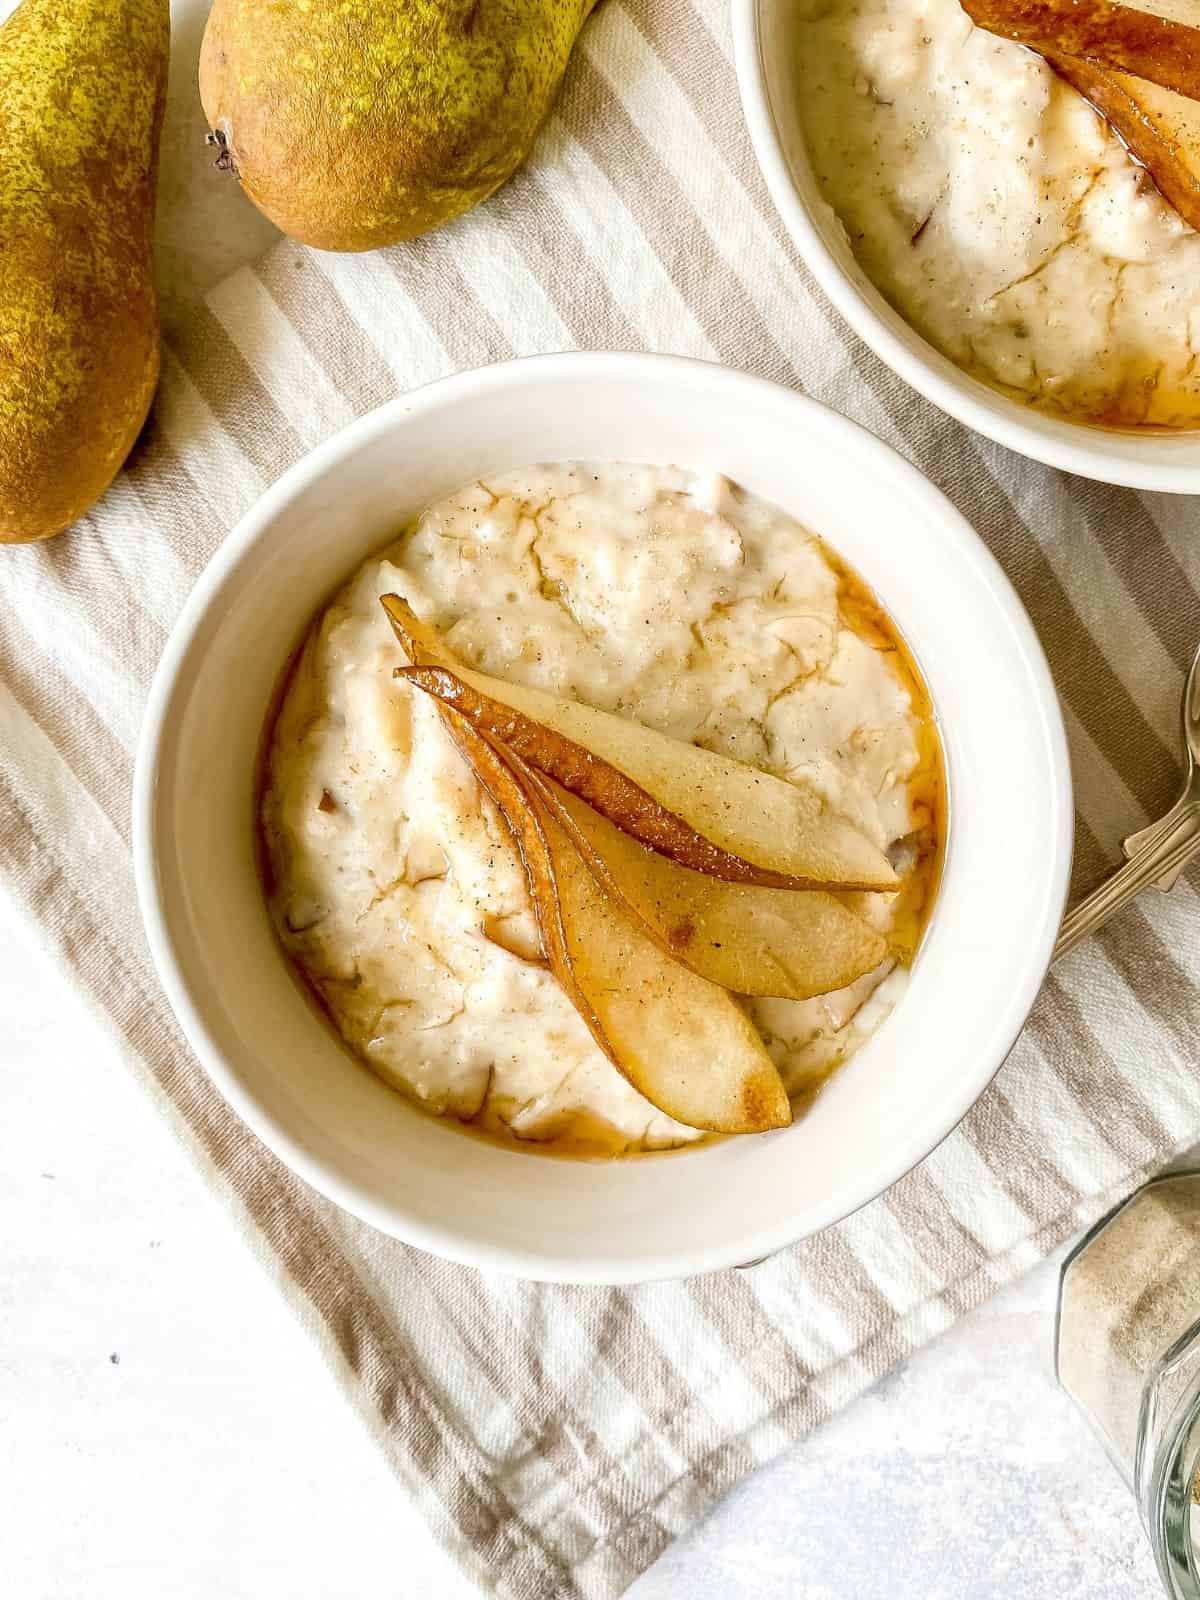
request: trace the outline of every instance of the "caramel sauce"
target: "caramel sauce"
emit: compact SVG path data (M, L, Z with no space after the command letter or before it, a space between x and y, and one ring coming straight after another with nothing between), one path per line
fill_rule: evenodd
M1137 436L1183 434L1200 429L1200 378L1173 384L1163 381L1163 363L1147 359L1130 359L1118 389L1103 410L1095 411L1059 404L1041 395L1033 395L998 381L984 366L961 362L965 370L992 389L1040 413L1099 431Z
M1080 420L1104 430L1143 432L1148 429L1159 432L1177 432L1200 427L1200 385L1165 385L1162 381L1162 363L1144 360L1131 363L1111 404L1101 413L1083 416Z
M839 614L843 624L874 648L888 656L888 664L909 699L917 730L918 765L907 780L910 799L910 838L916 858L904 877L894 905L895 922L887 938L893 956L904 966L910 966L917 953L935 902L943 865L948 825L948 798L944 755L931 696L913 654L892 620L865 581L822 541L823 556L839 580ZM858 896L842 896L852 905Z

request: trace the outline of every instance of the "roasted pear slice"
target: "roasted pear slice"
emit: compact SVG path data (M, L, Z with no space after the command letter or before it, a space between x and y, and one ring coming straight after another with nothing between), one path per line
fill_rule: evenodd
M1017 41L1050 56L1078 59L1113 72L1130 74L1192 99L1200 98L1200 7L1195 0L965 0L964 8L973 22L985 30Z
M713 879L791 889L894 890L898 881L885 856L844 819L824 809L818 796L749 766L668 737L635 722L460 669L413 666L396 673L464 715L486 738L556 781L649 848Z
M1163 196L1192 228L1200 230L1200 103L1147 80L1092 63L1047 51L1046 56L1056 71L1097 109L1131 152L1145 166Z
M535 785L601 888L631 912L663 949L704 978L738 994L803 999L841 989L878 965L888 953L885 940L832 895L822 891L785 890L718 880L679 865L625 834L583 801L531 768L525 776Z
M414 665L397 673L465 716L486 738L554 779L653 850L717 879L786 888L894 889L898 882L884 854L847 821L827 809L817 793L598 709L481 674L456 661L435 631L420 623L401 597L388 594L381 599L403 651Z
M448 709L442 715L454 740L499 808L515 838L525 866L544 951L553 972L609 1060L652 1105L688 1126L729 1134L760 1132L791 1123L788 1096L758 1033L735 1001L725 991L672 960L601 889L539 791L464 719Z

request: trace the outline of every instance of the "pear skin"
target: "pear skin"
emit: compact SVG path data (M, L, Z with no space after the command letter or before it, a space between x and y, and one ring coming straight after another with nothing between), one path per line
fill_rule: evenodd
M201 99L223 165L235 171L249 197L284 233L326 251L363 251L419 236L457 217L498 189L522 163L556 96L574 41L596 0L271 0L215 0L205 34L200 63Z
M147 414L159 372L159 342L152 250L159 139L165 99L169 45L169 0L25 0L0 28L0 543L24 542L50 537L79 519L107 488L132 448Z

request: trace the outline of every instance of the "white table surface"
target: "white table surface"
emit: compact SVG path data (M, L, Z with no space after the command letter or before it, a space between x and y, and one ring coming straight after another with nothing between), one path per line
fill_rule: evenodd
M0 899L0 1594L19 1600L342 1600L369 1595L455 1600L472 1592L443 1559L308 1341L109 1040ZM1001 1600L1132 1600L1158 1593L1132 1500L1052 1378L1050 1356L1055 1270L1051 1263L992 1300L782 1459L736 1490L700 1530L671 1549L632 1591L641 1600Z
M367 1594L452 1600L473 1592L440 1554L299 1328L105 1035L23 929L0 893L0 1594L22 1600L343 1600ZM641 1600L979 1600L1011 1596L1026 1600L1152 1600L1158 1589L1132 1501L1052 1378L1050 1348L1056 1268L1049 1263L972 1315L793 1451L734 1492L701 1529L672 1548L632 1591ZM208 286L270 243L272 232L206 152L192 83L206 0L176 0L174 61L161 194L159 268L168 328Z

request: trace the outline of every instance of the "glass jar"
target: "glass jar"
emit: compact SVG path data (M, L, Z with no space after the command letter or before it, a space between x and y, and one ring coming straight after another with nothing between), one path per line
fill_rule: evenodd
M1200 1172L1160 1178L1137 1192L1093 1228L1065 1261L1060 1280L1055 1346L1057 1380L1078 1405L1136 1497L1166 1591L1177 1600L1200 1600L1200 1285Z

